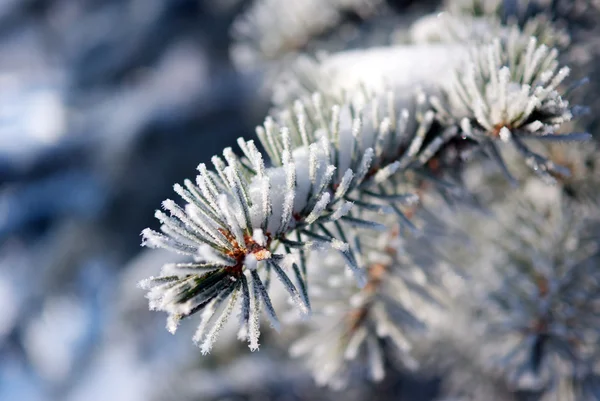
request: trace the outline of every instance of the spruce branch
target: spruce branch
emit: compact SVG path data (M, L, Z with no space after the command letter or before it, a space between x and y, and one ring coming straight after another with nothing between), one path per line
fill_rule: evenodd
M558 187L547 187L536 179L531 179L525 187L512 194L511 198L493 205L494 220L483 221L462 216L463 225L471 227L471 237L478 255L470 255L472 265L462 264L469 272L461 295L456 297L457 306L468 316L457 331L468 330L482 340L474 348L472 344L463 344L474 364L493 380L500 380L514 392L524 391L544 394L552 400L559 390L564 397L559 399L575 399L577 391L589 391L597 372L599 330L598 311L600 296L600 280L596 266L598 255L598 209L569 199ZM455 326L460 319L453 319L449 323ZM567 397L564 388L573 392Z
M352 101L336 105L335 100L319 94L295 102L292 110L275 118L269 117L256 131L273 167L266 167L264 157L253 141L238 140L243 156L239 157L228 147L221 157L212 157L213 171L201 163L195 184L188 180L173 188L187 204L182 208L169 199L162 204L169 215L157 210L156 217L162 224L161 233L148 229L143 232L144 245L169 249L193 257L193 263L166 266L161 275L142 282L141 286L149 291L150 308L169 312L168 327L173 333L181 319L202 311L201 323L194 338L205 353L209 351L221 327L229 317L238 297L242 304L241 338L247 338L252 349L258 346L260 309L264 310L274 329L280 326L268 289L270 272L274 271L303 315L309 313L310 302L307 295L307 267L302 258L299 266L287 262L291 254L325 247L339 251L360 287L368 284L368 274L361 262L360 242L348 241L345 232L352 229L376 229L385 227L363 216L363 212L376 210L393 213L404 226L415 231L415 227L396 204L411 197L399 191L398 180L410 183L411 171L429 170L428 162L443 153L443 147L459 132L454 124L433 126L434 114L419 96L414 113L407 110L396 111L395 92L389 92L385 97L371 95L363 105L357 105ZM481 118L481 126L462 126L474 140L481 141L491 124ZM540 96L552 92L552 99L562 105L562 99L553 91L560 79L559 74L548 89L531 96ZM560 108L560 117L548 117L554 126L570 117L567 110ZM523 125L527 118L519 116L509 119L515 128ZM495 140L503 135L493 133L486 139ZM459 103L469 114L474 111ZM554 64L551 57L545 64Z
M396 205L412 198L393 187L384 188L390 176L400 177L403 171L422 165L422 154L433 155L422 142L433 121L433 113L418 107L414 115L407 110L396 111L393 92L384 98L370 97L367 105L360 108L351 103L327 105L329 101L317 93L308 101L299 100L294 106L294 116L287 125L270 117L256 131L273 167L265 167L264 157L252 141L238 140L243 156L239 157L228 147L221 157L212 157L214 171L201 164L195 184L188 180L173 188L187 204L183 208L169 199L162 204L169 215L157 210L156 216L161 223L161 233L148 229L143 232L143 245L168 249L193 257L194 263L167 266L160 276L143 281L141 287L149 290L150 308L169 312L168 328L173 333L181 319L202 311L201 323L194 338L207 353L219 330L205 332L213 325L221 326L230 315L235 296L241 299L243 311L241 329L247 336L253 350L258 344L258 315L260 308L266 312L274 329L280 326L263 275L274 271L303 315L309 313L309 301L306 295L306 266L301 259L300 274L293 263L287 263L290 254L322 247L338 250L361 287L366 284L366 274L358 250L360 244L348 240L345 233L354 227L377 229L384 226L362 217L362 211L375 208L393 212L409 225L409 220ZM229 300L220 318L215 315ZM291 266L287 269L280 268L281 263Z
M252 351L259 348L261 313L277 331L281 328L280 309L272 296L275 277L303 319L314 311L310 333L293 348L293 353L306 357L320 384L343 387L354 359L366 361L372 379L379 380L384 376L385 349L381 344L392 344L408 367L417 365L408 352L413 344L407 331L421 325L414 299L422 309L444 297L435 291L444 280L428 277L425 271L437 261L412 260L398 255L411 252L408 240L424 234L418 220L423 209L415 203L434 188L449 201L460 189L460 175L471 151L484 151L500 165L509 181L515 181L498 148L498 143L511 142L520 158L548 181L567 180L572 168L533 151L526 141L532 139L571 143L588 139L588 134L564 134L559 131L578 114L561 86L570 70L559 66L558 52L515 25L503 26L498 20L489 24L492 34L480 42L466 44L459 31L451 45L402 46L345 52L306 62L274 101L276 107L256 131L260 144L240 138L238 154L229 148L211 159L212 169L200 163L195 183L189 180L173 188L184 202L183 207L168 199L156 214L161 231L143 230L143 245L168 249L189 256L190 262L166 265L159 276L142 281L140 286L147 290L151 309L168 312L167 327L173 333L182 319L198 313L201 318L193 340L208 354L230 316L239 310L239 339L247 340ZM500 296L517 294L521 303L531 302L530 314L539 310L540 300L526 297L530 288L535 290L537 260L533 245L527 270L519 271L525 262L507 247L501 249L516 267L497 280L510 288L495 288L482 305L513 324L519 316L510 315L516 308L501 310L500 306L512 302ZM522 251L531 242L529 226L523 233L510 233ZM430 70L411 72L424 56L438 61ZM556 39L550 27L540 28L549 43ZM526 277L511 282L519 274ZM393 248L394 240L403 244Z
M417 264L415 248L426 244L401 236L401 231L391 225L385 233L365 238L361 249L367 268L367 285L358 289L352 279L339 267L343 262L339 256L330 252L314 253L309 261L311 266L319 265L319 280L310 287L315 312L310 321L301 323L309 328L308 333L294 343L289 350L292 355L302 357L310 368L317 383L336 389L344 388L356 370L366 370L369 378L374 381L381 381L385 375L384 366L396 361L406 369L415 370L420 363L410 354L415 336L423 335L425 326L421 319L431 303L440 305L444 290L436 283L434 271L423 270L423 266Z
M538 44L536 38L531 37L526 45L520 35L514 33L506 40L497 39L491 44L474 48L464 65L446 86L443 101L434 97L432 101L443 124L460 124L462 134L482 144L492 157L496 158L509 179L513 179L497 149L496 141L511 143L531 168L553 183L555 174L568 176L571 172L529 149L524 140L531 139L558 141L584 141L590 138L589 134L568 133L563 134L556 131L573 117L572 108L564 97L560 85L570 72L568 67L559 68L558 51Z

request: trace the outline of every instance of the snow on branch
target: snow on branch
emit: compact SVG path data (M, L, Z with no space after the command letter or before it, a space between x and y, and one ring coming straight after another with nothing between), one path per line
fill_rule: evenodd
M142 245L188 255L189 262L165 265L159 275L142 281L151 309L167 312L167 328L173 333L182 319L198 314L199 323L193 339L205 354L210 352L223 327L233 314L239 314L239 336L254 350L258 349L262 314L277 331L282 327L281 306L274 300L274 276L303 321L313 312L309 333L291 349L309 362L319 383L343 388L353 359L366 363L371 379L382 380L390 343L406 367L418 366L410 353L412 344L410 328L421 327L419 312L438 300L443 280L430 277L426 267L438 264L430 258L442 258L433 246L408 242L417 238L433 239L418 219L426 211L435 223L441 208L424 209L418 201L434 187L448 203L467 203L449 196L460 184L458 177L468 162L462 150L481 150L500 165L509 182L516 182L497 146L502 143L512 143L518 157L548 181L566 183L574 171L573 186L582 198L578 171L591 171L580 161L565 164L551 152L556 141L573 148L590 135L564 132L579 110L569 103L565 83L571 70L559 63L558 37L549 21L507 25L500 19L473 19L461 27L465 15L448 17L433 45L427 32L425 44L378 47L297 60L274 88L274 109L256 129L257 141L239 138L237 151L229 148L211 159L212 167L200 163L197 178L173 186L183 203L167 200L156 214L161 230L144 229ZM558 218L548 228L536 209L510 203L509 218L523 230L502 234L505 269L480 304L511 327L525 318L517 331L530 333L524 349L539 366L542 362L535 347L541 335L559 349L571 347L572 334L593 332L584 320L578 320L576 330L570 332L569 313L587 313L579 298L584 290L587 297L597 296L583 278L593 275L588 261L597 250L582 239L574 214L565 209L549 211ZM321 15L303 15L303 5L292 2L280 18L269 18L274 1L256 3L255 16L235 28L269 58L277 58L284 47L300 48L314 30L299 32L291 22L315 22L314 27L323 27L343 9L352 8L365 2L326 2ZM497 2L470 1L473 14L496 14ZM551 142L545 156L534 151L529 138ZM416 248L426 248L429 258L410 258ZM267 18L277 26L271 31L257 23ZM468 39L481 28L485 33L478 41ZM555 308L550 315L539 314L543 308ZM586 321L597 323L591 311Z
M143 245L164 248L190 256L195 262L165 267L161 275L142 282L142 287L147 290L151 308L169 313L168 329L174 332L181 319L202 311L201 321L195 339L207 353L219 331L209 331L212 324L220 327L229 316L238 297L242 305L241 331L248 333L251 349L258 343L258 312L263 309L276 329L280 325L262 275L275 272L302 313L309 313L309 301L306 295L306 264L287 263L291 253L319 248L330 248L339 251L360 286L366 285L365 266L360 262L359 245L348 241L345 232L356 228L376 230L385 226L362 217L362 210L381 209L401 217L404 225L410 221L397 206L411 197L395 188L386 189L381 185L392 175L399 177L405 170L422 166L421 154L434 154L422 142L433 121L432 111L423 111L424 104L418 105L414 113L396 110L393 92L384 99L370 98L368 104L359 109L348 103L338 105L316 93L308 102L296 101L292 113L277 120L269 116L257 132L272 167L265 167L265 158L253 141L238 140L243 156L239 157L229 148L224 150L223 157L212 157L213 170L201 163L195 183L189 180L173 188L185 202L183 208L169 199L162 204L167 213L157 210L156 217L162 224L159 232L149 229L143 231ZM216 311L229 302L219 316Z

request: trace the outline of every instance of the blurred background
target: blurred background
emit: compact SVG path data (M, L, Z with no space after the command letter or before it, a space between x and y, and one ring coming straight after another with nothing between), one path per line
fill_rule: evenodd
M158 227L152 216L164 198L173 198L172 184L195 176L195 168L241 136L253 138L255 125L261 123L270 106L262 87L263 77L260 67L240 72L231 60L232 22L253 3L247 0L0 0L0 401L63 400L67 401L206 400L270 399L291 400L339 399L341 395L317 388L300 361L292 360L267 332L261 352L252 354L244 344L222 341L227 349L204 358L186 332L173 336L165 330L165 314L149 311L143 291L135 287L138 280L157 273L165 260L173 261L173 255L140 248L140 231L146 227ZM379 384L348 390L345 399L431 399L437 383L405 377L400 373ZM396 24L435 9L437 1L388 0ZM342 13L334 25L357 28L366 15L352 11ZM378 40L373 26L390 25L388 16L383 14L377 23L361 26L372 40ZM346 41L328 41L333 49L351 46L354 37L345 29Z

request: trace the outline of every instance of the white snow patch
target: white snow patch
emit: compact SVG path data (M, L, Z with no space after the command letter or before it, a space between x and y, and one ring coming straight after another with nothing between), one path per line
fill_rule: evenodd
M354 50L336 53L325 59L321 68L324 76L331 77L330 86L333 91L347 90L354 91L362 84L367 90L375 92L382 92L388 87L396 91L400 97L405 92L407 96L411 96L415 87L421 86L424 90L438 88L441 82L445 82L450 78L453 71L465 58L467 54L466 46L433 44L416 45L385 47L376 47L365 50Z

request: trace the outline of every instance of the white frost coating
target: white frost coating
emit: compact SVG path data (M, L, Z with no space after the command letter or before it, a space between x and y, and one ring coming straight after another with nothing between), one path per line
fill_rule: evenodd
M201 230L201 233L218 244L224 247L228 247L229 242L225 236L219 231L213 220L205 217L198 207L190 203L184 206L185 213L195 224L195 228Z
M187 274L201 274L219 269L220 266L197 267L192 264L179 264L171 263L169 264L165 264L161 269L161 276L177 275L181 276Z
M319 193L325 191L327 187L331 184L336 168L334 165L328 165L326 169L321 180L318 185L318 189Z
M362 181L368 172L369 169L372 161L373 160L374 152L372 148L368 148L364 153L357 173L355 177L356 181L358 182Z
M388 179L391 176L401 167L401 162L397 161L390 164L376 173L374 178L376 183L381 183Z
M252 236L253 240L259 245L261 246L265 246L267 241L266 240L264 233L262 229L255 229Z
M141 244L150 248L164 248L173 252L184 255L195 256L197 252L197 248L192 246L176 242L168 236L163 234L157 233L148 228L142 231L142 235L143 239Z
M232 259L226 260L222 255L222 254L216 251L210 246L206 244L202 244L198 246L196 258L197 260L208 263L214 263L226 265L231 266L235 265L236 261Z
M253 204L250 208L251 223L252 227L261 227L264 215L263 210L260 204ZM260 197L260 185L253 186L255 187L250 186L249 194L250 199L253 199L252 194L254 194L250 190L258 191ZM257 177L257 181L262 181L261 179Z
M345 201L345 202L338 206L334 212L331 218L332 221L338 220L340 218L344 216L351 210L354 203L349 201Z
M458 70L461 74L445 83L447 87L450 113L455 116L473 118L484 131L492 133L499 127L509 127L513 129L523 129L535 135L547 135L554 132L557 126L572 119L568 102L555 90L569 73L569 69L565 67L558 69L558 51L539 43L535 37L531 37L526 46L519 37L512 35L505 44L498 39L491 44L471 52L467 58L463 67ZM531 116L539 117L539 122L532 125ZM540 131L531 132L536 126ZM508 137L504 130L503 139Z
M322 214L325 209L329 203L331 197L329 193L325 192L318 201L309 215L306 219L306 223L310 224L314 223Z
M248 323L248 335L249 349L253 352L259 349L260 325L260 301L259 297L253 288L252 291L249 291L251 305Z
M508 142L510 139L512 135L510 130L506 127L502 127L499 133L499 135L500 139L504 142Z
M450 78L452 72L464 59L467 54L466 46L452 45L414 45L412 46L378 47L365 50L353 50L334 54L324 60L321 69L324 75L331 78L330 86L332 91L348 90L352 92L361 85L365 86L367 90L382 93L388 85L400 95L406 94L406 107L415 87L421 86L425 90L439 87L440 83Z
M266 230L269 233L275 233L279 226L283 213L283 208L285 197L287 191L286 182L286 174L281 166L276 168L271 168L266 170L266 175L270 182L269 194L271 207L271 214L268 218L268 222ZM253 228L261 228L263 214L262 210L263 199L264 189L263 185L264 179L255 175L250 183L248 191L250 200L254 206L251 211Z
M306 204L311 188L311 184L309 176L309 159L307 147L301 147L293 151L292 155L296 169L296 195L294 201L293 212L297 213L303 209Z
M286 187L282 217L277 232L283 232L288 229L293 218L294 201L296 196L296 168L294 163L290 162L284 164L284 168L286 175ZM284 156L288 155L289 158L289 152L284 152Z
M348 244L336 239L335 239L331 241L331 244L332 248L341 252L346 252L349 250L349 246Z
M253 205L250 210L251 221L254 229L260 228L264 217L264 205L265 179L270 180L270 186L268 191L271 207L271 213L268 217L266 232L275 233L279 228L284 212L284 206L286 202L286 194L289 193L285 167L281 166L265 169L265 177L254 176L248 188L248 195ZM292 157L295 173L295 182L296 186L292 213L299 213L306 207L308 198L311 192L311 163L315 164L313 173L316 185L312 189L313 194L326 174L329 163L329 159L323 147L314 146L314 155L312 161L307 147L300 147L293 150Z
M208 326L208 324L214 314L216 310L216 303L217 299L215 298L202 310L201 319L199 324L192 339L193 339L194 343L198 344L202 339Z
M258 260L257 259L253 253L249 253L251 254L246 255L244 261L244 265L247 269L252 270L256 270L258 264Z
M235 238L239 245L244 246L245 242L243 232L238 220L235 215L235 210L233 214L229 205L228 199L226 195L222 194L218 200L221 213L223 214L231 232L234 234Z
M166 326L167 331L171 334L175 334L180 322L179 318L175 315L169 315L167 319Z
M353 128L353 121L349 105L345 104L340 110L339 117L339 135L338 170L339 174L345 173L350 166L354 141Z
M232 184L233 192L235 197L234 208L234 214L237 220L239 225L242 229L246 229L247 227L246 213L248 213L247 206L247 200L242 192L242 187L241 182L239 176L235 170L230 166L224 168L231 186Z
M294 213L299 213L306 205L311 187L310 174L310 165L311 161L309 155L309 149L303 146L296 149L292 152L292 155L296 169L296 196L294 202ZM315 151L315 158L314 162L316 162L315 175L316 182L319 183L329 162L323 149L318 147L314 147Z
M386 90L385 93L371 99L366 103L362 112L362 122L361 139L359 142L364 150L368 148L376 148L380 133L387 139L391 126L390 118L395 118L389 109L391 103L396 111L403 110L413 105L411 104L407 105L405 99L401 96L397 97L396 94ZM386 149L381 149L381 153L385 153L386 150L389 151L390 142L385 141L380 143L378 147L388 145ZM390 112L390 115L382 118L385 112Z
M348 169L344 174L340 183L335 193L334 198L338 199L344 196L347 192L354 176L354 174L352 170Z
M217 338L219 333L225 324L231 314L236 303L237 299L238 292L235 290L230 299L228 304L224 310L219 317L217 321L206 335L205 339L201 346L201 353L204 355L208 354Z

